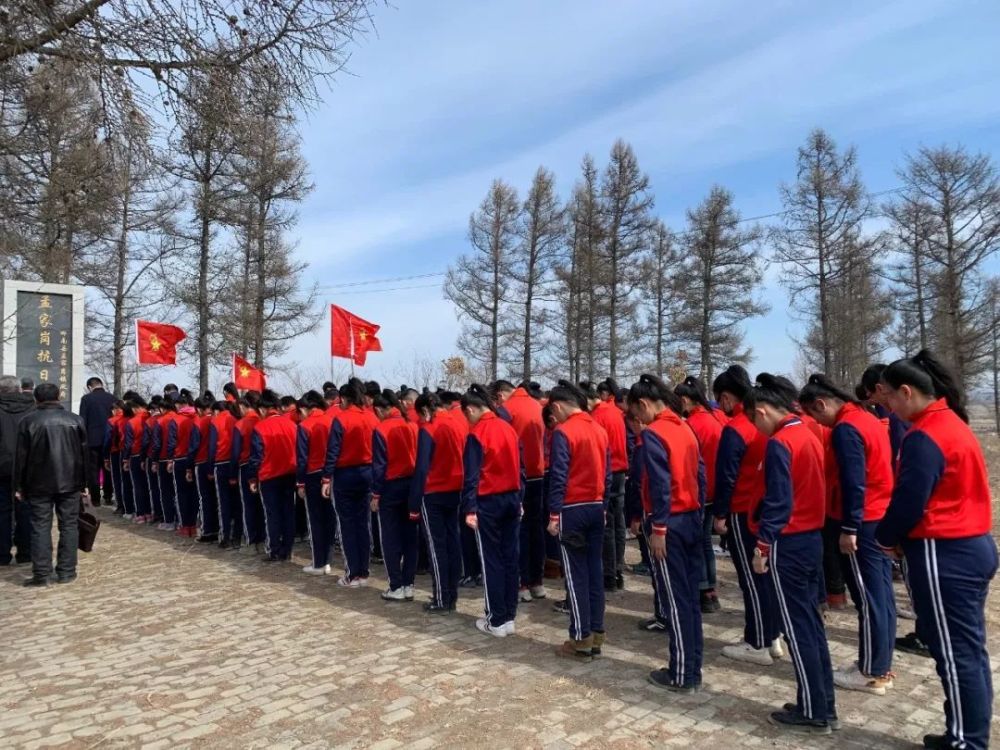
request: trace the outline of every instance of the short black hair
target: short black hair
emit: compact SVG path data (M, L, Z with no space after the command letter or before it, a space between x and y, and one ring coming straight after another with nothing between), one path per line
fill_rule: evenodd
M58 385L53 383L42 383L34 388L34 397L37 403L44 403L59 402L60 390Z
M96 376L91 376L86 382L86 387L91 388L97 386L104 386L102 379Z
M22 390L32 390L35 386L34 380L31 378L25 377L21 379L20 384Z

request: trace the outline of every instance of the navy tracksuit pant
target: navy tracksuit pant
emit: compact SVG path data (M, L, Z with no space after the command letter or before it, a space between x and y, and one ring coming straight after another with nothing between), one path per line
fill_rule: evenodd
M160 490L161 500L163 506L165 522L169 524L177 524L179 517L177 502L173 478L167 470L167 461L160 461L158 468L158 482Z
M157 464L156 459L148 459L146 467L145 479L151 503L152 512L155 519L162 522L165 517L162 502L158 474L152 471L152 467Z
M667 556L665 560L650 560L656 594L657 617L666 625L669 636L669 659L668 670L675 686L694 687L702 684L703 632L699 593L699 585L703 570L703 522L700 510L670 515L668 522ZM648 518L644 526L647 537L653 533Z
M133 504L135 514L142 516L152 515L152 509L148 495L148 486L141 456L131 456L129 460L129 472Z
M228 541L234 546L241 546L243 539L243 516L238 487L230 483L233 476L232 465L228 462L216 463L214 468L215 486L218 502L221 539Z
M212 467L206 462L195 464L195 486L199 503L200 535L205 536L217 536L219 532L219 524L218 501L214 482L208 478Z
M272 558L284 560L290 559L294 542L296 529L295 506L296 491L294 474L288 474L259 482L259 491L263 509L266 533L265 540L265 552Z
M873 676L887 675L891 670L896 633L896 615L895 598L892 580L892 562L879 548L874 536L878 521L863 523L857 538L858 551L850 555L840 555L843 561L844 577L857 611L859 623L859 668L862 673Z
M266 542L266 531L262 501L259 493L252 492L249 483L250 479L248 464L241 464L239 468L239 487L246 539L248 544L260 544Z
M626 524L624 507L625 497L626 471L613 472L606 511L607 521L604 532L603 553L603 564L609 586L614 580L616 575L624 572L625 547L626 539Z
M366 578L370 575L371 533L370 527L372 515L370 508L371 484L371 465L344 468L338 468L335 473L333 487L334 507L340 532L342 549L345 559L345 572L347 578Z
M823 541L821 530L780 536L771 546L769 572L774 584L774 592L780 610L797 680L797 707L806 718L822 720L836 717L833 676L827 639L819 604L824 586Z
M462 566L462 554L459 527L460 492L429 493L423 497L421 510L425 532L427 536L431 571L434 583L434 602L440 606L453 607L457 603L458 593L458 582L461 576Z
M131 465L128 459L122 458L121 480L122 484L122 503L126 514L132 515L136 515L136 509L133 492L133 485L131 477Z
M491 626L498 627L515 619L518 601L519 581L519 532L521 509L521 495L520 491L492 495L478 496L477 501L478 528L476 534L482 564L485 607L485 614Z
M543 497L543 481L540 477L526 481L523 504L523 514L520 527L520 551L519 558L520 586L531 587L542 585L544 572L545 550L545 540L547 521L547 516L544 512L545 504Z
M604 633L605 594L603 575L604 568L605 510L602 501L565 505L560 514L560 545L565 575L567 598L570 614L569 632L570 638L576 641L584 640L594 633Z
M989 745L993 697L991 670L986 645L985 603L990 582L997 570L997 549L992 537L988 535L957 539L910 539L903 544L912 595L922 638L926 638L944 689L947 738L954 747L981 750Z
M741 591L743 595L745 616L744 640L756 649L767 647L781 635L780 615L775 600L774 584L770 575L757 575L751 567L756 538L747 525L747 513L734 514L729 517L730 542L729 551L735 566Z
M323 568L330 563L336 524L332 500L322 497L322 473L318 471L306 475L304 485L306 497L306 507L312 558L312 566L318 569Z
M712 504L708 504L705 509L703 515L702 541L703 547L701 580L699 586L700 591L715 590L717 583L717 572L713 541L714 516L712 512Z
M418 524L409 520L408 500L411 477L406 477L386 481L379 502L378 515L382 557L386 568L390 589L396 589L402 586L413 586L418 560Z
M174 467L173 476L181 527L195 527L197 523L198 506L194 482L187 479L187 472L193 468L191 462L188 458L174 459L173 465Z
M462 550L463 570L463 577L474 577L482 575L482 563L480 555L475 531L468 527L462 519L460 527L460 538Z
M121 452L117 451L109 454L109 459L111 467L111 480L116 502L116 507L124 513L128 512L125 508L122 493L122 484L121 479L122 465Z

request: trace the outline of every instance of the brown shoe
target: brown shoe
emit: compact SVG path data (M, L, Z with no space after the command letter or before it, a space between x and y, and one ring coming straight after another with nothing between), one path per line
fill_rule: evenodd
M557 656L588 662L593 660L592 651L594 639L592 635L585 639L577 641L573 640L567 640L561 646L556 648L555 652Z
M591 655L595 657L602 655L602 648L605 642L606 633L596 631L592 634L593 642L593 646L591 650Z

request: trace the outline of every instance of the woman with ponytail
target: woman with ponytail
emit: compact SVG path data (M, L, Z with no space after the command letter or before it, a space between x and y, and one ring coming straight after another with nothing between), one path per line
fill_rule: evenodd
M706 396L705 387L701 380L693 376L688 376L674 388L674 392L680 399L687 423L696 436L706 469L707 497L708 504L705 510L703 525L704 565L700 587L700 606L703 613L717 612L721 608L716 594L717 572L712 538L714 516L711 505L715 490L716 461L724 424L719 411L712 407Z
M548 532L559 539L565 574L570 617L569 640L555 650L558 656L587 661L600 654L605 640L604 616L605 612L604 574L602 561L607 500L612 478L608 435L587 410L587 399L581 390L563 379L550 393L548 406L558 425L553 434L550 458L548 507L549 511Z
M297 425L296 448L296 484L298 497L305 501L312 559L310 564L301 570L308 575L328 575L330 571L330 562L336 527L332 502L322 496L322 472L334 415L327 410L326 400L318 391L310 390L302 396L301 405L306 417Z
M823 545L821 532L827 512L822 444L795 412L796 391L788 381L763 372L744 400L744 409L760 432L768 436L764 461L765 493L759 501L752 504L748 514L750 530L757 539L753 560L754 571L760 575L770 574L791 654L798 688L797 701L770 715L769 722L790 731L809 734L829 734L837 722L832 669L823 619L818 607L823 587Z
M294 541L296 525L296 496L295 487L297 426L282 413L282 399L272 390L266 389L261 393L260 404L261 420L255 425L251 438L251 452L248 468L248 473L251 492L261 497L265 522L265 562L281 562L290 560Z
M624 506L625 484L629 464L624 414L616 405L615 401L619 390L615 381L609 378L596 385L596 398L592 403L591 412L596 423L607 432L611 454L611 469L612 475L609 493L607 514L608 522L604 532L604 583L606 590L624 590L624 577L626 530Z
M467 526L475 531L482 563L485 598L485 617L476 621L476 627L483 632L499 638L514 634L519 585L519 529L522 496L525 478L517 435L513 428L496 413L490 394L483 385L473 384L461 399L461 408L471 428L464 451L463 466L462 512Z
M983 453L974 433L969 428L963 393L952 373L925 349L912 358L899 360L883 370L882 381L889 409L912 424L901 445L895 486L889 506L874 535L879 545L892 557L905 556L907 576L922 640L926 640L944 687L946 734L925 736L924 747L985 749L989 744L993 694L984 609L990 581L997 570L997 548L992 538L991 495Z
M418 525L410 520L408 499L415 466L418 425L408 420L408 415L394 391L387 389L373 399L373 407L379 422L373 433L372 456L372 485L371 508L378 514L381 549L390 587L381 594L382 599L389 601L412 601L414 597L413 587L418 560Z
M238 407L235 401L214 401L208 439L208 463L211 474L208 479L214 483L218 501L220 534L219 547L223 549L233 548L237 549L241 546L243 538L243 523L242 506L237 488L238 476L233 467L233 438L237 423L236 411Z
M251 453L253 431L260 419L260 414L257 408L260 402L260 394L255 391L248 391L238 402L240 418L235 425L232 437L232 471L237 480L246 540L248 545L253 544L256 552L261 552L260 546L266 541L266 531L263 505L259 494L251 488L249 465Z
M340 390L341 405L331 427L323 471L321 493L324 498L332 499L340 530L342 547L345 559L345 574L338 581L338 585L351 588L367 586L371 551L371 518L370 499L372 479L372 440L377 421L374 411L365 409L368 402L364 382L352 377Z
M837 525L839 558L859 619L859 657L851 669L834 671L834 682L839 687L882 695L893 686L891 668L896 629L896 613L891 561L881 552L875 540L875 530L888 506L893 484L891 449L888 435L879 419L859 405L850 394L840 389L824 376L812 375L799 395L799 404L820 424L830 429L830 450L839 489L835 502L828 507L828 514Z
M627 400L631 416L647 427L643 430L641 497L643 512L643 529L649 545L659 612L670 636L669 666L650 673L648 680L654 685L674 692L689 693L699 690L702 680L703 635L698 589L702 570L702 512L705 502L705 472L694 433L682 422L680 401L659 378L646 374L630 389Z
M865 392L865 397L875 410L877 416L885 422L889 433L893 464L895 469L898 459L902 440L910 426L908 422L892 410L888 402L888 394L882 379L883 374L888 367L884 364L874 364L865 369L862 375L860 386Z
M761 470L767 445L767 436L758 431L744 410L743 402L752 387L747 371L739 365L732 365L715 379L713 386L714 395L721 408L730 418L721 435L716 459L715 492L712 504L715 532L729 535L729 547L744 601L745 621L743 642L723 647L722 654L728 658L768 667L783 654L780 642L780 620L771 577L754 572L751 563L756 540L750 530L748 512L764 495L764 475Z

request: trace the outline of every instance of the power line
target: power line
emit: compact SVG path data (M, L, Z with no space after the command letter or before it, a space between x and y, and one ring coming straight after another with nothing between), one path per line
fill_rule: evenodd
M379 284L429 278L447 275L445 272L430 273L415 275L383 278L352 282L339 283L319 286L318 289L335 289Z
M417 285L377 289L367 289L343 292L335 291L332 293L338 297L340 296L377 293L416 289L441 288L441 284L427 284L425 285Z

